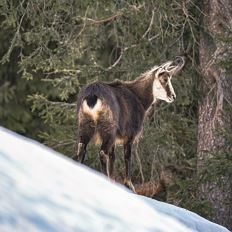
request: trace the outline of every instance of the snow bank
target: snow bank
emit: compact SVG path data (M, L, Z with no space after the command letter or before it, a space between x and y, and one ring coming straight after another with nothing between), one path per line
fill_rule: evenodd
M86 167L82 166L34 141L22 137L0 127L0 231L24 232L47 231L74 231L81 232L120 231L131 232L156 231L162 232L175 231L181 232L194 231L210 231L214 232L221 231L229 231L224 228L210 222L188 211L163 203L135 195L119 185L111 183L103 176Z

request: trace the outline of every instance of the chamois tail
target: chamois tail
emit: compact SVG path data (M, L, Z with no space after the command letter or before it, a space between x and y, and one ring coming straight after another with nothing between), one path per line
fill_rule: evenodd
M78 102L79 107L78 108L82 106L83 111L89 115L94 116L92 115L97 115L101 112L103 108L103 104L112 102L112 97L107 86L105 84L97 82L96 82L86 86L86 87L82 92L78 100L79 104Z
M83 102L83 111L88 114L94 117L102 110L102 100L101 100L95 96L96 97L89 96L91 97L87 97Z
M90 108L94 108L94 107L99 99L95 94L94 94L87 96L85 99L87 104Z

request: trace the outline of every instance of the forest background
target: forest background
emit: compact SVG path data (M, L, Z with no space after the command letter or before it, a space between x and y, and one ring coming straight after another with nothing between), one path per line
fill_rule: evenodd
M70 157L76 153L76 100L80 88L93 81L132 80L156 65L183 54L187 55L187 64L181 75L172 79L177 98L173 104L158 102L146 120L143 135L134 156L132 180L143 194L192 210L207 218L232 229L232 79L232 2L228 0L207 0L203 1L189 0L133 0L97 1L89 0L81 1L71 0L67 1L61 0L0 0L0 124L23 135L33 138ZM100 167L96 147L90 146L86 164L99 171ZM116 159L116 179L120 182L124 172L122 149L118 147Z

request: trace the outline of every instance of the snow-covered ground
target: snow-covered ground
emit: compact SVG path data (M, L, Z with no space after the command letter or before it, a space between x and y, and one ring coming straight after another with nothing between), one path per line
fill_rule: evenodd
M210 222L195 214L186 210L164 203L133 194L127 190L122 186L112 183L103 176L86 167L82 166L34 141L24 138L0 127L0 232L13 231L11 232L59 231L64 232L68 231L87 232L115 231L135 232L152 231L167 232L171 231L180 232L196 231L209 232L229 232L226 228Z

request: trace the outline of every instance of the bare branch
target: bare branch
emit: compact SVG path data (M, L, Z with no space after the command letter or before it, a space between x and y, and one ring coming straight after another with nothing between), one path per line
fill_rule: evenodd
M120 61L123 55L124 51L122 50L120 55L116 61L113 63L115 64L113 64L106 69L106 71L108 71L115 67Z
M19 23L14 36L12 40L11 41L10 47L9 48L7 52L0 61L0 63L4 63L9 61L9 57L10 57L12 51L13 51L15 43L16 43L16 39L18 38L21 26L22 23L26 13L26 9L27 9L29 3L28 2L25 10L23 14L20 19ZM21 8L22 7L25 1L26 0L23 0L21 4Z
M87 7L84 18L84 23L82 28L78 34L75 38L75 39L81 35L81 34L84 30L86 26L86 20L87 22L86 18L87 19L86 15L87 17L88 8L89 7Z
M124 14L120 11L117 13L116 14L104 19L96 20L88 18L86 19L92 22L88 23L90 24L86 24L89 26L93 25L100 24L111 21L115 20L116 18L121 16Z
M75 144L75 141L74 140L71 140L67 141L58 142L58 144L57 144L51 147L55 148L53 149L60 147L70 145Z
M67 74L72 73L77 74L81 72L80 70L70 69L63 69L61 70L56 70L49 72L45 72L44 74L48 75L52 74L65 73L69 73Z
M152 14L152 15L150 23L148 28L144 34L143 34L142 38L146 38L145 37L150 31L153 24L154 18L154 13L155 13L153 9Z

